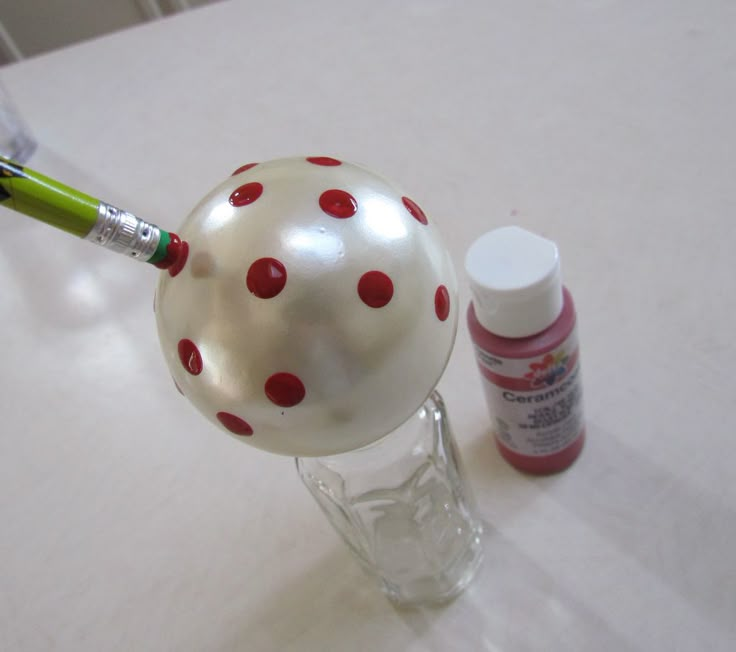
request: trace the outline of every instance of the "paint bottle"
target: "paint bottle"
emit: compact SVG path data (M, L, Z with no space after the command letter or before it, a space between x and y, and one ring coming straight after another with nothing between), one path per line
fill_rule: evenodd
M488 232L473 243L467 253L465 264L472 292L467 318L499 452L514 467L524 472L535 474L555 473L566 468L580 455L585 437L576 317L572 296L562 284L558 249L555 243L516 226L508 226Z

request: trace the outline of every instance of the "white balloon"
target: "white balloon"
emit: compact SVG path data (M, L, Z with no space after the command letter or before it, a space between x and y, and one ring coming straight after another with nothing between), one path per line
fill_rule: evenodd
M458 315L456 279L453 266L432 219L390 182L362 167L324 157L283 159L257 164L233 175L208 194L189 215L178 234L188 243L188 257L175 275L163 270L157 289L156 314L161 347L176 384L197 409L219 427L240 440L271 452L295 456L322 456L356 449L381 438L409 418L435 387L447 363L455 337Z

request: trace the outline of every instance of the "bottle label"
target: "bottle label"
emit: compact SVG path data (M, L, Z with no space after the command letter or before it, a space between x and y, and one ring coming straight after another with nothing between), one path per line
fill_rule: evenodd
M487 352L476 345L476 353L487 401L493 418L496 437L504 446L517 453L530 456L546 456L564 450L580 436L583 426L582 389L577 331L575 327L566 339L555 349L534 358L506 358Z

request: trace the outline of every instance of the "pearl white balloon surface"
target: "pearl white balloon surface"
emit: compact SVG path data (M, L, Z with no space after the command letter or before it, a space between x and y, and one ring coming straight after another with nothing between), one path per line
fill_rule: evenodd
M243 166L206 196L186 219L178 234L188 245L177 265L161 273L155 301L160 346L178 388L200 412L226 432L244 442L275 453L298 456L322 456L351 450L375 442L409 418L435 387L448 360L455 337L458 315L455 271L432 219L413 201L385 179L361 167L328 157L282 159Z

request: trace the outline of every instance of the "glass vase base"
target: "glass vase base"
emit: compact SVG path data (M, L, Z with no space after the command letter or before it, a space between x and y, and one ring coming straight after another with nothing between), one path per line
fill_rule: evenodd
M396 606L400 608L412 608L424 606L439 606L449 603L459 596L472 582L482 565L483 561L483 550L480 536L477 536L464 553L448 568L438 574L427 577L419 578L398 588L384 579L381 588L386 597Z

